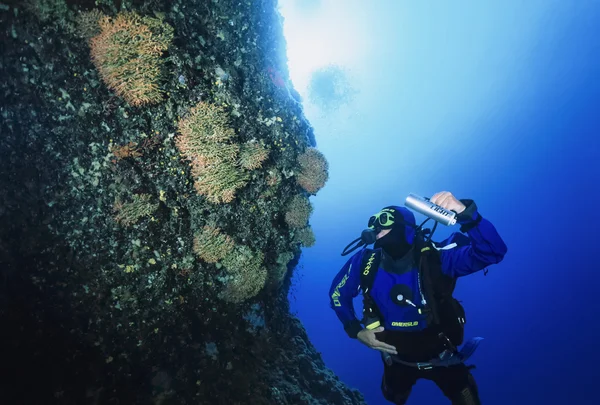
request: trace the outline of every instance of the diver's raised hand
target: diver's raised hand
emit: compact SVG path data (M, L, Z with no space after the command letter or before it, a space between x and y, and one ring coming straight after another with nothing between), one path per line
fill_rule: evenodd
M396 348L393 346L380 341L377 339L375 334L383 331L385 327L381 327L371 330L365 328L358 333L357 337L360 342L373 349L392 354L397 354Z
M453 211L459 214L466 209L466 206L460 201L453 196L452 193L445 191L437 193L431 197L430 201L435 204L440 206L448 210Z

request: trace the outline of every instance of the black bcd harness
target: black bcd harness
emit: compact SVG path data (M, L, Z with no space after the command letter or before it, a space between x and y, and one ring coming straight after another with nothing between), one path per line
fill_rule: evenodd
M418 311L426 317L428 327L436 327L446 336L455 347L462 344L464 336L465 312L461 303L452 296L457 280L447 275L442 272L441 254L430 241L425 242L422 238L415 238L415 244L413 248L414 259L418 266L419 287L420 293ZM361 276L360 287L363 292L363 323L367 329L373 329L381 325L383 319L381 314L370 295L370 291L375 279L382 257L381 249L366 249L361 264Z

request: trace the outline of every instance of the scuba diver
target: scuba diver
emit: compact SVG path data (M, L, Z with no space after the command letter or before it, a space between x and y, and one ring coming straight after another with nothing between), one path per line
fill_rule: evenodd
M460 232L456 232L440 243L431 240L437 221L432 230L422 228L426 221L417 227L414 214L405 207L389 206L372 216L361 236L344 249L343 256L362 246L345 264L333 280L329 293L330 304L350 338L357 339L367 346L381 352L384 367L381 387L384 397L396 405L405 404L415 383L421 378L433 381L453 405L480 405L477 386L470 370L475 366L465 364L483 338L473 338L458 349L464 337L465 313L461 303L452 296L457 278L471 274L502 261L507 251L507 247L492 224L481 216L473 200L458 200L449 192L441 192L426 200L435 211L450 215L457 224L461 225ZM355 315L353 300L360 291L363 296L363 318L360 322ZM349 246L358 241L358 245L348 251ZM374 250L363 247L374 243Z

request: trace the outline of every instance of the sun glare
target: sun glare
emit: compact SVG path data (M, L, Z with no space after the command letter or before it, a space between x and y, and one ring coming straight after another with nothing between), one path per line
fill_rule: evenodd
M333 64L349 70L364 58L367 40L367 33L361 21L359 12L354 5L355 1L324 1L314 10L310 13L301 12L298 0L281 0L279 6L280 12L284 19L284 33L287 45L288 67L292 81L297 91L304 97L309 83L311 74L318 69Z

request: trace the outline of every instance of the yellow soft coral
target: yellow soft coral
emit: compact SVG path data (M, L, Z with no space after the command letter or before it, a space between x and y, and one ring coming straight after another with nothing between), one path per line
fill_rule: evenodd
M313 208L308 198L302 195L295 195L290 201L287 206L287 210L285 214L285 220L288 225L295 228L302 228L306 226L308 222L309 218L313 211Z
M209 226L205 226L200 232L196 233L194 240L194 245L193 250L201 259L209 263L214 263L226 257L234 249L234 242L231 237L222 233L219 228Z
M298 157L298 163L300 167L300 171L297 175L297 183L304 189L311 194L315 194L324 186L327 181L329 176L328 171L328 163L323 154L315 148L311 147Z
M263 163L269 155L269 151L265 146L260 143L256 142L248 142L242 146L240 154L240 163L243 168L250 170L261 168Z
M205 102L201 102L191 109L189 114L178 122L179 136L175 139L176 146L182 155L189 161L196 191L207 198L211 203L231 203L235 198L237 190L245 186L250 177L247 171L261 167L268 154L268 150L258 143L250 142L241 146L234 142L235 132L229 125L228 115L223 107Z
M100 33L90 40L91 56L93 62L107 86L133 106L156 103L162 100L162 93L159 87L161 70L163 62L162 55L167 49L173 37L173 28L160 20L148 17L142 17L132 12L123 12L112 18L105 16L98 19Z
M242 302L257 295L263 288L267 279L267 271L263 263L264 255L262 252L254 252L247 246L242 245L236 247L233 251L224 258L221 262L227 271L225 288L220 295L222 299L229 302L238 303Z

